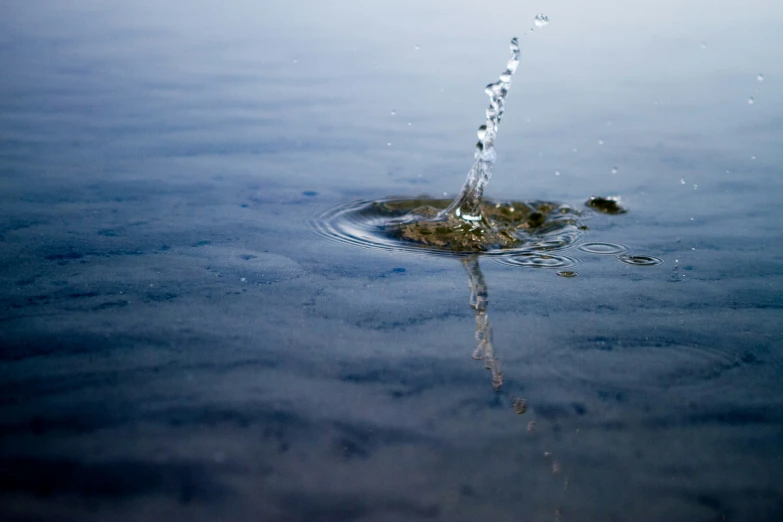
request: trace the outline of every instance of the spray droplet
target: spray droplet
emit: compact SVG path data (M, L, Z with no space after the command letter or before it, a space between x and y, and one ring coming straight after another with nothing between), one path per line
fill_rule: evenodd
M694 190L697 190L698 188L698 184L694 184L693 187Z
M757 81L762 82L764 81L764 77L763 74L759 73L757 76Z
M396 110L391 110L390 114L391 116L395 116L396 114Z
M393 144L391 142L387 142L387 146L391 146Z
M486 137L487 131L487 127L486 125L482 125L478 128L477 132L477 136L480 141L483 142Z
M296 58L292 60L292 63L298 63L298 58L297 60Z
M408 127L409 126L412 126L412 122L408 121L410 122L407 122Z
M559 170L555 170L554 174L557 176L560 176L560 172Z
M604 144L604 140L600 139L599 138L598 143L599 145L603 145Z
M572 152L578 152L578 148L574 148L573 147Z
M755 160L756 158L755 154L754 156L753 154L751 157L751 160Z
M755 103L755 98L753 97L749 97L748 100L748 104L752 104L751 105Z
M534 22L536 27L539 28L546 26L549 22L549 20L547 16L543 14L536 14Z
M618 173L618 169L615 165L614 167L612 167L611 172L612 174L616 174Z
M701 45L701 49L707 49L707 45L706 42L701 42L700 47Z
M420 46L419 45L415 45L414 49L417 51L420 50Z
M683 176L682 178L681 176L680 183L683 185L687 184L686 183L686 182Z

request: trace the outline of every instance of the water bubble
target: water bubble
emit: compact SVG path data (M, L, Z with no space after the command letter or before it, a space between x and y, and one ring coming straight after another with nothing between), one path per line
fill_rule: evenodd
M764 81L764 77L763 74L759 73L757 76L757 81L762 82Z
M391 116L395 116L396 114L396 110L391 110L390 114Z
M543 14L537 14L535 17L534 22L536 27L539 28L546 26L549 22L549 20L547 16Z
M748 100L748 104L752 104L751 105L755 103L755 98L753 97L749 97Z
M617 174L618 172L618 167L614 166L613 166L611 170L612 175L613 174Z
M598 142L599 145L603 145L604 144L604 140L603 139L599 139Z

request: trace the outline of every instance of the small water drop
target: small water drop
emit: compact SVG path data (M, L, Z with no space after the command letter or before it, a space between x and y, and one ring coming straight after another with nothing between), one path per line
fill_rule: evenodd
M686 182L683 176L682 178L681 176L680 183L683 185L687 184L686 183Z
M618 169L615 165L613 168L612 166L611 173L613 174L617 174L619 170Z
M409 126L412 126L412 122L408 121L410 122L407 122L408 127Z
M414 49L417 51L420 50L420 46L419 45L415 45Z
M598 143L599 145L603 145L604 144L604 140L600 139L599 138Z
M701 45L701 49L707 49L707 45L706 42L701 42L700 47Z
M292 60L292 63L298 63L298 58L297 60L296 58Z
M693 187L694 190L697 190L698 188L698 184L694 184Z
M391 146L393 144L391 142L387 142L387 146Z
M576 153L574 152L578 152L578 148L574 148L573 147L572 152Z
M391 110L390 114L391 116L395 116L396 114L396 110Z
M555 170L554 173L556 176L560 176L560 172L559 170Z
M546 26L549 22L548 16L547 16L543 14L537 14L535 17L534 22L536 27L539 28Z
M755 154L754 156L753 154L751 157L751 160L755 160L756 158Z
M748 100L748 104L752 104L751 105L755 103L755 98L753 97L749 97Z
M762 82L764 81L764 77L763 74L759 73L757 76L757 81Z
M482 125L478 128L477 133L478 139L483 142L486 137L487 131L487 127L486 125Z

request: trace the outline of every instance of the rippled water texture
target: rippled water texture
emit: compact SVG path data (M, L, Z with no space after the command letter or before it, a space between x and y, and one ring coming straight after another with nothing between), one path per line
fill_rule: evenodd
M254 2L41 0L0 4L0 520L364 522L779 521L783 518L783 239L779 222L783 185L783 61L780 56L783 8L775 2L558 2L542 7L506 1L484 5L447 2ZM475 160L476 127L487 124L487 83L505 75L511 37L519 36L520 55L498 133L480 157L494 161L482 213L508 233L471 248L465 238L410 224L405 215L435 216L456 199Z

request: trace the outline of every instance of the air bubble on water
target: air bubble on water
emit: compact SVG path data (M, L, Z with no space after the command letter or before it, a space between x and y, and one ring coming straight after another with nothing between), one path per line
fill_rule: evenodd
M759 73L757 76L757 81L762 82L764 81L764 77L763 74Z
M686 182L683 176L682 178L681 176L680 183L683 185L687 184L686 183Z
M614 167L612 167L611 172L612 174L616 174L618 173L618 169L615 165Z
M599 145L603 145L604 144L604 140L603 139L599 139L598 142Z
M535 17L534 22L536 27L540 28L545 26L548 25L549 21L548 17L546 15L542 14L537 14Z
M748 104L752 104L751 105L755 103L755 98L753 97L749 97L748 100Z

